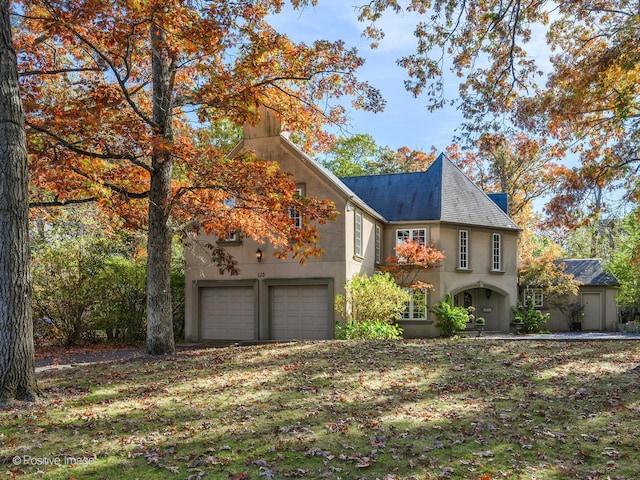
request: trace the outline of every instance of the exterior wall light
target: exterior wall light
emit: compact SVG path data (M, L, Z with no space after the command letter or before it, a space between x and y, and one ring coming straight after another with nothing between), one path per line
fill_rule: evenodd
M263 257L263 253L261 249L259 247L256 251L256 258L259 263L261 262Z

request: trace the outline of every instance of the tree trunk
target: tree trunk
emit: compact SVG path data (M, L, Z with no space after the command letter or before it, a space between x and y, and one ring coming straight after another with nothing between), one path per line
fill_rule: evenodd
M19 91L16 53L12 42L8 0L0 0L0 406L8 405L14 399L33 401L37 399L39 392L36 381L33 336L28 218L28 177L24 117Z
M171 354L175 352L173 332L170 278L172 232L170 222L172 167L171 146L173 142L172 125L173 66L166 44L166 36L160 27L154 26L151 30L151 42L152 56L154 141L152 157L152 168L149 201L149 225L147 249L147 353L154 355Z

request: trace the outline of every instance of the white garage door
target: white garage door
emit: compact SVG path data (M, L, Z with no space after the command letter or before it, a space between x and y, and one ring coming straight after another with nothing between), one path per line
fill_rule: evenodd
M324 285L310 285L308 286L272 286L270 290L271 312L271 333L274 340L309 339L328 339L332 337L329 309L329 300L328 287Z
M233 287L214 287L201 289L201 313L202 339L229 340L255 340L255 312L254 291L253 287L235 286Z

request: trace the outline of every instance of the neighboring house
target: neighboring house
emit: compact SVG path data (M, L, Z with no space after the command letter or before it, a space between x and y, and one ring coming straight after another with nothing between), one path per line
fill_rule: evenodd
M440 267L422 274L420 279L435 286L431 291L414 291L404 318L399 322L406 336L435 336L440 334L427 308L450 294L457 304L476 307L476 315L486 318L486 330L509 332L512 308L518 301L517 272L517 240L519 229L506 213L506 196L500 195L490 198L442 154L426 172L347 178L339 179L301 151L281 133L279 120L265 111L260 125L244 127L244 137L232 155L246 148L254 150L260 159L279 162L283 171L290 171L303 195L331 200L340 214L336 221L319 226L320 246L326 251L320 259L310 259L305 266L292 259L279 260L273 257L271 246L242 237L242 233L231 239L201 238L201 242L192 242L186 250L186 315L185 332L187 340L273 340L333 338L335 321L339 319L334 312L334 296L343 292L346 280L357 274L373 274L398 243L410 239L428 243L433 240L437 249L445 251L446 259ZM204 242L221 242L238 261L239 276L220 275L208 256ZM263 258L258 262L256 255L259 248Z
M617 304L616 300L619 284L616 278L603 270L601 259L566 259L557 261L566 264L564 272L572 275L580 285L577 295L566 295L559 298L544 298L541 288L524 289L522 293L522 302L528 297L532 298L538 308L551 314L545 328L551 331L567 331L572 329L571 319L569 313L569 305L578 304L584 307L580 329L590 331L617 331L618 317Z

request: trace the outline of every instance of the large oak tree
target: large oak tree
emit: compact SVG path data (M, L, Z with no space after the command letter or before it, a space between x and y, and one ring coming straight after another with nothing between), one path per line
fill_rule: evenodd
M36 381L35 370L31 300L31 280L29 267L28 196L28 181L24 118L20 97L16 56L12 41L8 0L0 0L0 7L0 406L5 406L14 399L35 400L39 393Z
M278 13L283 3L277 0L193 1L167 0L118 0L111 2L92 0L25 0L14 12L21 25L17 39L26 115L34 205L57 205L91 200L125 218L130 225L148 230L147 298L148 322L147 350L154 355L174 352L172 335L169 272L172 233L177 230L225 235L236 229L249 237L271 241L279 248L279 253L301 259L318 254L316 224L332 218L335 213L328 202L296 196L293 180L276 165L255 159L249 151L230 159L200 132L224 119L240 124L259 121L261 105L277 113L285 126L307 140L305 149L328 140L321 128L325 122L344 122L344 109L329 100L347 95L356 106L376 110L383 104L377 92L354 76L363 60L341 42L318 41L312 45L297 44L268 26L268 15ZM224 270L234 271L234 262L222 249L214 248L211 258ZM288 214L292 207L300 211L305 221L303 228L295 228ZM302 7L307 2L295 1L294 7Z

